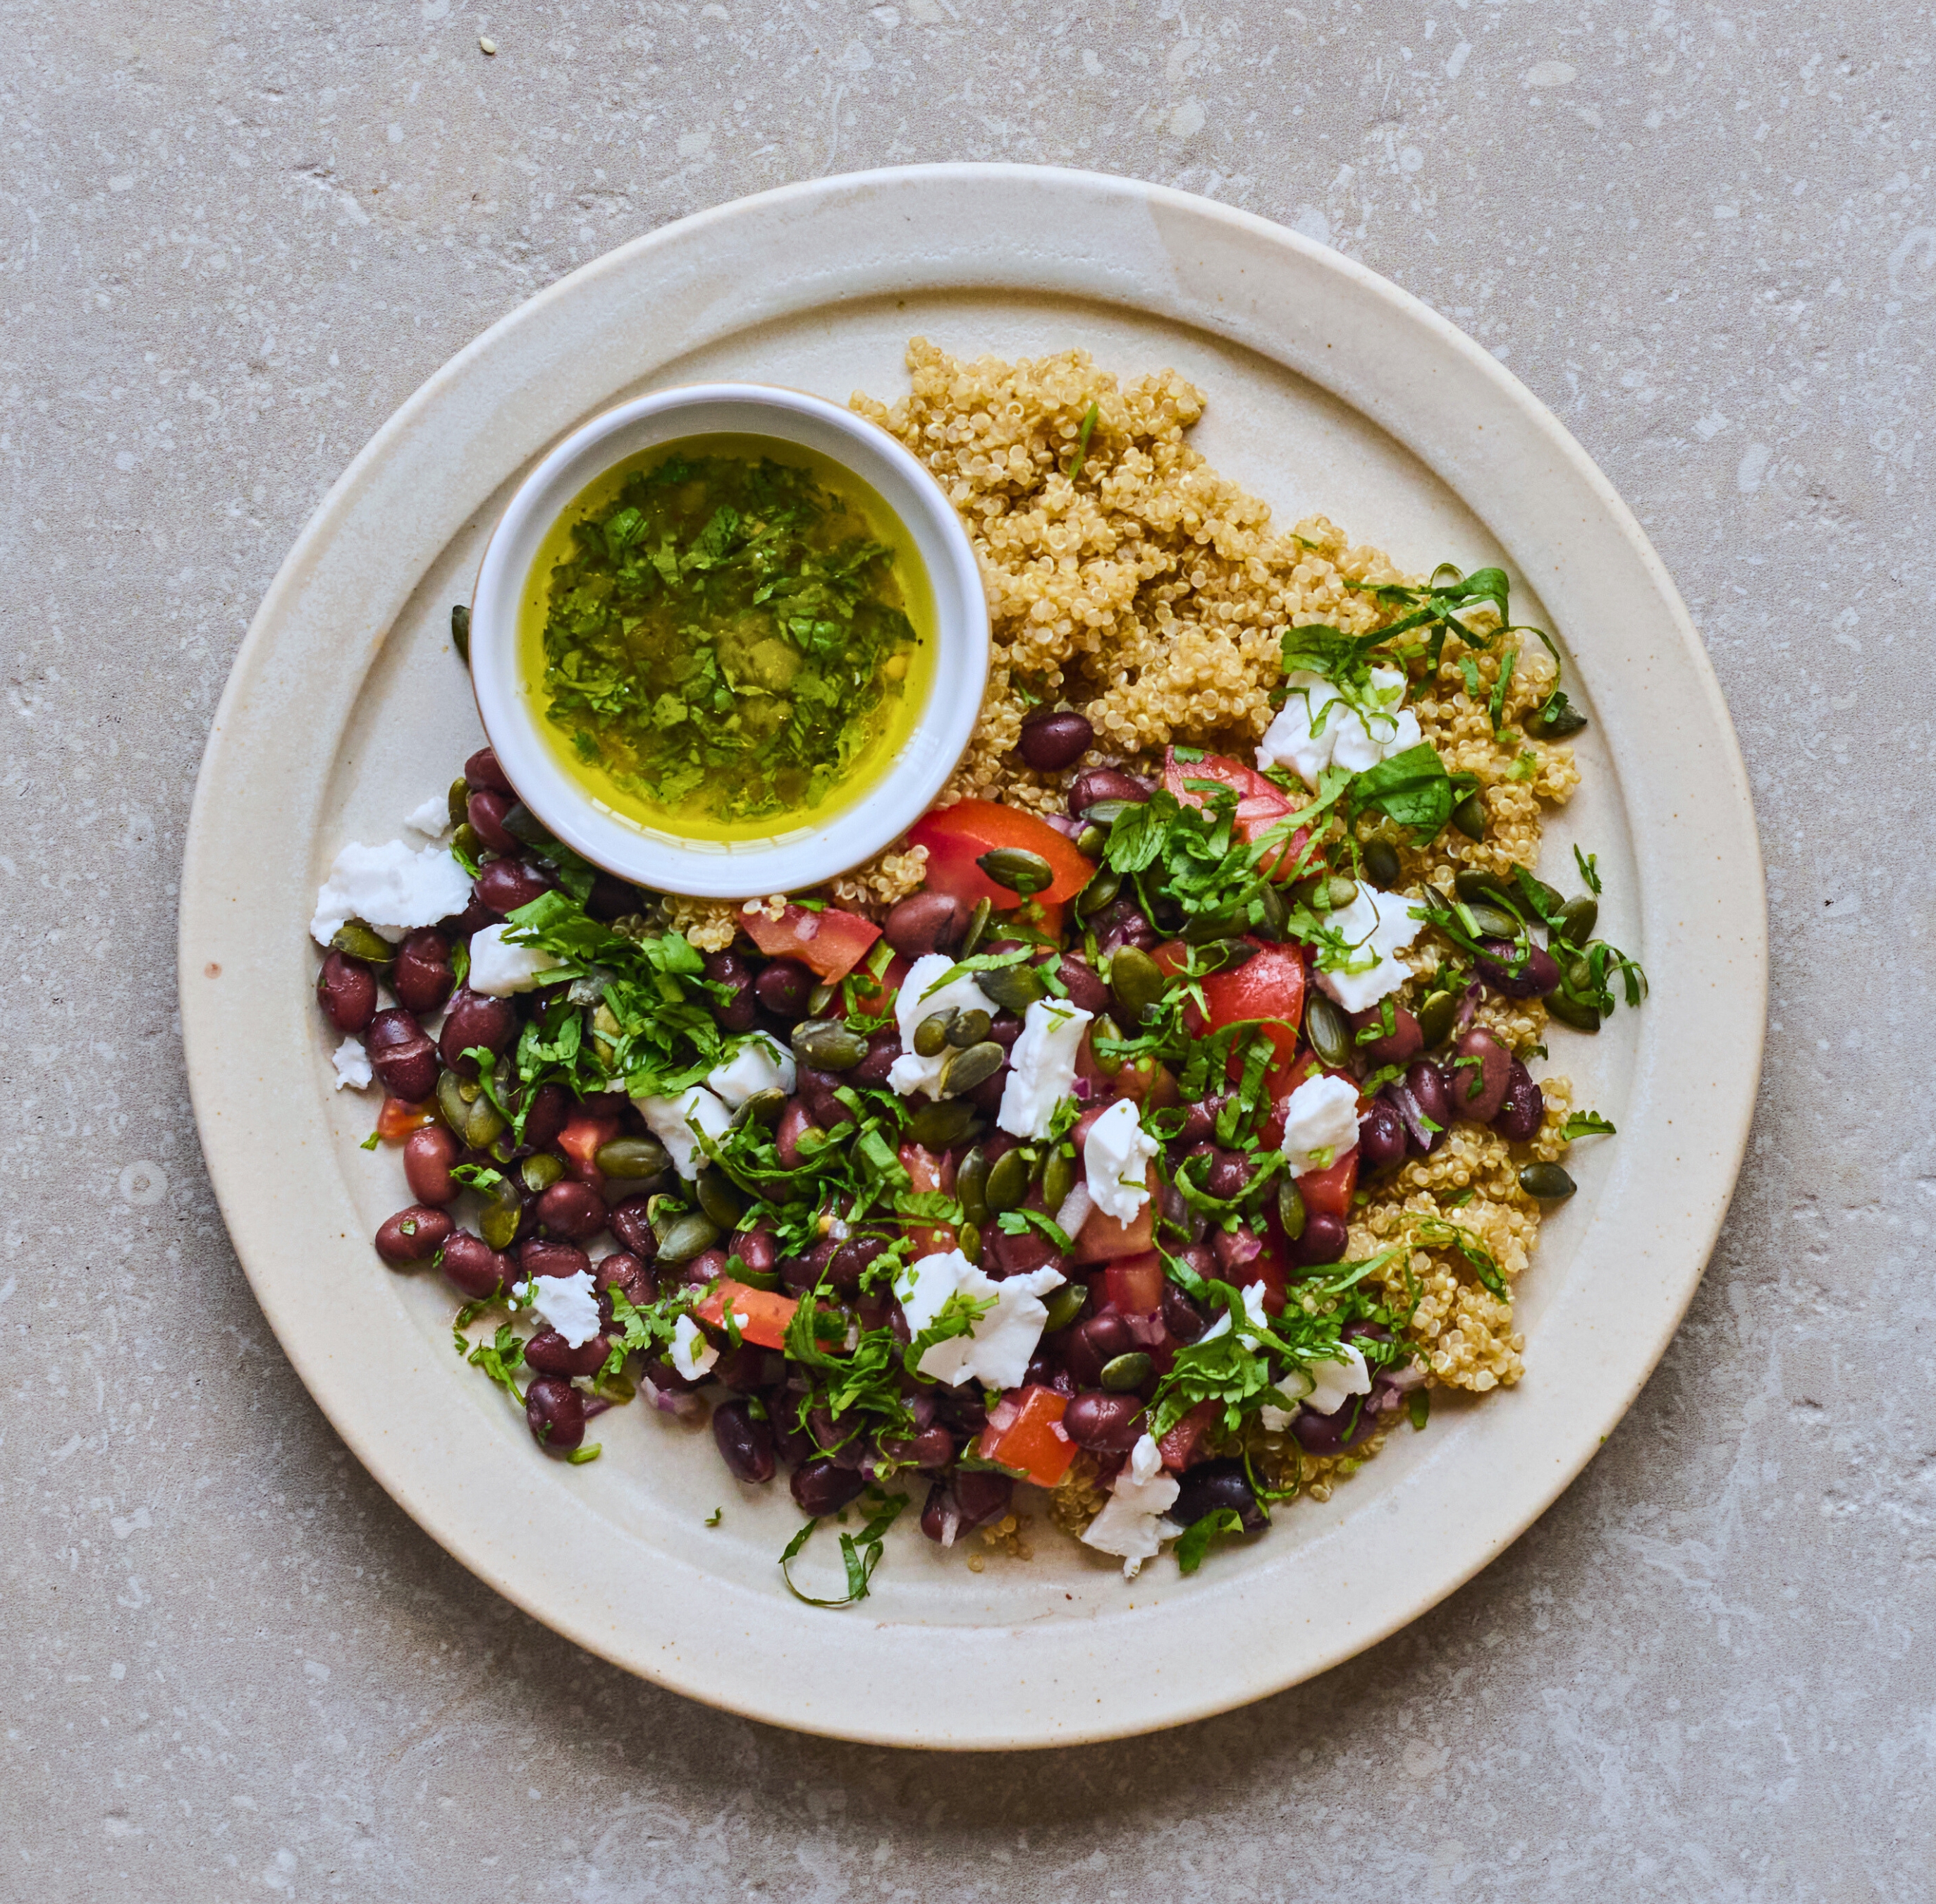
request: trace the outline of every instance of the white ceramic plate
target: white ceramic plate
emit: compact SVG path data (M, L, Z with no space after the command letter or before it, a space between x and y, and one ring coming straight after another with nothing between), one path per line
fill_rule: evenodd
M429 380L347 470L291 552L241 651L216 718L198 786L184 873L180 979L191 1086L211 1172L238 1252L273 1327L308 1388L358 1457L434 1538L534 1615L613 1662L705 1701L782 1724L873 1741L963 1748L1045 1745L1133 1733L1223 1710L1321 1672L1417 1617L1502 1551L1578 1473L1647 1380L1696 1286L1735 1183L1758 1077L1766 984L1762 883L1750 805L1727 713L1686 612L1633 518L1559 424L1491 357L1408 295L1333 252L1225 207L1132 182L1038 168L921 168L818 182L736 204L658 231L579 270L496 325ZM614 400L671 384L754 378L842 397L904 390L903 343L918 331L959 352L1036 353L1079 343L1122 374L1175 364L1209 394L1198 445L1289 520L1317 508L1411 567L1503 561L1520 612L1555 630L1592 725L1581 742L1586 784L1550 834L1550 866L1578 840L1600 856L1606 933L1645 960L1654 996L1593 1040L1555 1031L1557 1062L1622 1134L1578 1149L1579 1195L1551 1217L1520 1297L1528 1375L1515 1390L1435 1412L1322 1504L1296 1504L1267 1534L1182 1579L1166 1558L1134 1585L1039 1523L1032 1564L992 1558L980 1574L900 1530L863 1606L818 1612L786 1596L774 1560L798 1519L783 1487L742 1491L724 1474L709 1437L633 1407L600 1420L604 1458L576 1469L543 1458L502 1395L453 1355L440 1280L386 1271L368 1239L405 1195L395 1153L362 1153L374 1101L332 1092L304 927L319 877L346 839L388 839L476 742L476 717L446 631L497 510L548 446ZM833 1580L832 1546L801 1563L810 1591Z

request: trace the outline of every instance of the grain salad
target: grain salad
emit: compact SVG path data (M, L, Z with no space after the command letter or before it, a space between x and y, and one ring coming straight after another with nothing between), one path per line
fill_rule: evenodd
M749 1493L786 1476L806 1522L779 1559L786 1585L815 1606L863 1599L900 1514L972 1568L1030 1558L1053 1528L1130 1577L1169 1546L1186 1574L1305 1498L1322 1501L1399 1431L1426 1431L1434 1396L1511 1387L1524 1371L1513 1301L1547 1207L1573 1193L1568 1147L1613 1126L1574 1102L1560 1044L1644 995L1639 966L1597 935L1599 870L1576 848L1560 887L1541 872L1542 816L1578 784L1569 736L1583 727L1544 633L1515 622L1501 570L1410 572L1316 515L1284 528L1187 440L1206 398L1172 369L1120 381L1078 349L1021 361L957 359L916 338L904 397L852 400L929 468L968 528L990 600L993 657L980 722L945 793L887 853L818 890L711 903L643 891L582 862L535 821L488 747L414 825L432 844L344 849L313 921L338 1087L384 1090L371 1147L397 1144L412 1198L375 1239L394 1268L434 1267L460 1295L455 1349L518 1404L545 1455L582 1463L597 1416L632 1401L709 1428L726 1470ZM841 1591L809 1595L794 1570L827 1521ZM737 559L731 525L707 545L723 571ZM691 1458L670 1435L650 1458Z

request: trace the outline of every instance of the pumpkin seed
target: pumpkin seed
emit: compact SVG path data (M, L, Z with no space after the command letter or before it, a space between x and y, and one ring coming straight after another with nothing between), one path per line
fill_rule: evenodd
M1027 1195L1031 1173L1029 1155L1024 1150L1015 1149L1009 1150L988 1169L983 1199L991 1213L1000 1214L1020 1207Z
M340 926L331 940L331 948L346 955L371 964L389 964L396 956L396 947L362 920L352 918Z
M867 1054L867 1040L835 1020L810 1019L794 1026L791 1036L792 1049L798 1061L811 1068L838 1073L858 1067Z
M1480 937L1516 939L1522 929L1519 917L1497 905L1480 901L1466 902L1475 931Z
M724 1174L714 1167L700 1170L694 1188L703 1214L723 1231L730 1231L738 1226L744 1214L744 1204Z
M526 1189L535 1196L564 1178L566 1170L562 1159L549 1153L539 1152L524 1159L519 1171Z
M455 828L450 848L461 863L474 865L480 860L486 850L481 836L467 821Z
M507 1122L489 1097L482 1094L467 1106L461 1135L466 1144L474 1150L486 1150L507 1129Z
M990 1040L954 1053L945 1062L939 1079L942 1091L957 1098L969 1093L996 1074L1007 1061L1007 1053L1000 1044Z
M993 914L992 903L985 898L978 901L971 912L957 957L964 960L976 955L987 934Z
M1303 1028L1312 1049L1325 1065L1344 1068L1354 1054L1354 1042L1351 1027L1339 1008L1326 995L1314 991L1305 999Z
M734 1113L729 1122L729 1129L738 1129L755 1122L770 1129L777 1123L788 1101L788 1094L775 1086L752 1093Z
M809 996L806 1016L809 1020L822 1017L836 999L836 987L823 982L816 985Z
M553 836L521 801L514 802L503 817L501 823L506 832L524 844L534 846L542 846L552 843Z
M658 1229L658 1260L676 1265L691 1261L718 1242L722 1232L705 1215L689 1211L673 1218Z
M1519 1186L1526 1194L1544 1201L1560 1201L1575 1195L1577 1186L1568 1174L1556 1163L1535 1162L1523 1167L1518 1173Z
M972 1105L960 1100L927 1102L912 1114L906 1128L909 1139L929 1149L942 1149L963 1141L982 1126Z
M1028 1005L1046 996L1046 987L1036 972L1028 965L1019 964L981 973L976 981L983 994L999 1007L1019 1014L1026 1011Z
M988 1038L993 1023L990 1014L980 1008L972 1008L958 1012L947 1031L946 1042L951 1047L964 1050Z
M489 1247L500 1251L508 1248L518 1235L523 1211L523 1198L516 1183L507 1177L485 1192L486 1204L479 1221L479 1233Z
M454 1134L462 1137L470 1102L463 1096L464 1081L455 1071L446 1069L440 1073L436 1092L436 1107L440 1118Z
M1454 809L1451 816L1452 824L1469 839L1477 841L1483 839L1485 833L1487 813L1482 796L1476 791L1460 801Z
M1141 803L1121 799L1107 799L1098 802L1084 809L1078 817L1087 824L1110 829L1124 812Z
M1000 847L978 857L976 863L989 880L1026 898L1046 890L1054 883L1054 870L1045 857L1027 849Z
M451 783L447 795L447 811L449 824L454 829L467 823L467 805L470 793L467 781L460 776Z
M1469 866L1455 873L1454 886L1459 898L1467 902L1507 899L1515 907L1524 908L1526 902L1517 878L1508 878ZM1531 883L1547 913L1559 910L1562 898L1556 890L1535 878Z
M1457 1021L1460 1002L1457 993L1448 990L1435 992L1426 997L1416 1013L1426 1049L1435 1048L1449 1039Z
M957 1008L949 1007L928 1014L917 1024L913 1038L913 1048L916 1055L926 1059L939 1056L948 1044L947 1034L951 1024L957 1014Z
M1364 848L1363 860L1366 875L1371 883L1382 890L1389 890L1395 887L1402 876L1401 863L1395 847L1385 841L1373 841Z
M1301 1195L1293 1179L1286 1177L1281 1184L1278 1199L1279 1221L1287 1238L1293 1242L1302 1238L1306 1222L1306 1210Z
M651 1137L623 1137L613 1139L597 1149L594 1160L596 1168L608 1177L630 1180L643 1180L658 1176L670 1166L670 1156L662 1143Z
M1121 889L1121 875L1112 869L1102 868L1091 878L1075 899L1075 909L1079 917L1089 918L1115 901Z
M1084 827L1077 836L1075 842L1077 850L1084 858L1099 861L1106 845L1108 835L1106 830L1100 825L1091 824Z
M1558 917L1552 929L1551 937L1576 947L1583 947L1592 938L1598 920L1598 901L1590 895L1583 895L1570 900L1559 909Z
M1081 1313L1086 1304L1088 1292L1083 1283L1066 1283L1046 1298L1045 1304L1047 1313L1043 1334L1055 1333L1070 1327Z
M1587 717L1570 705L1563 694L1555 693L1541 707L1526 716L1522 723L1523 731L1532 738L1549 740L1561 739L1578 733L1587 726Z
M1571 999L1562 989L1550 993L1544 1001L1550 1016L1571 1027L1587 1033L1597 1033L1601 1026L1601 1015L1598 1008L1588 1001Z
M1058 1211L1075 1186L1075 1166L1073 1158L1059 1149L1048 1160L1044 1168L1042 1181L1044 1200L1051 1216Z
M1151 1358L1145 1351L1132 1351L1112 1358L1101 1369L1100 1380L1103 1389L1115 1392L1133 1392L1149 1379L1152 1368Z
M984 1151L978 1146L968 1153L957 1168L955 1193L969 1221L977 1225L985 1223L991 1213L985 1197L989 1168Z
M1122 1041L1123 1031L1113 1017L1106 1014L1097 1018L1091 1027L1091 1051L1098 1069L1106 1077L1113 1077L1119 1074L1125 1061L1121 1054L1105 1053L1100 1047L1103 1041Z
M1147 953L1133 946L1123 946L1113 953L1109 961L1109 981L1111 993L1130 1023L1139 1024L1145 1012L1161 1001L1167 984L1160 968Z
M957 1245L963 1256L972 1264L979 1264L981 1259L982 1244L981 1226L972 1220L960 1226L957 1233Z

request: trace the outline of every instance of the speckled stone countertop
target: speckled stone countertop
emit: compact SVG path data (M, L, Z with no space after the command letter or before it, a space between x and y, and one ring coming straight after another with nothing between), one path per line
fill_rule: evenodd
M1926 1899L1936 1842L1936 1362L1928 1235L1936 1206L1924 1052L1931 1015L1931 515L1926 502L1936 250L1928 8L1510 4L1179 7L1166 0L580 4L461 14L446 0L289 7L0 5L0 511L5 1157L0 1597L0 1895L28 1898L787 1899ZM234 1262L199 1161L174 1021L174 908L184 825L207 724L246 624L300 524L371 431L425 376L488 323L582 261L662 222L787 180L950 157L1070 163L1172 183L1293 224L1405 284L1488 345L1566 421L1638 511L1691 605L1734 709L1764 829L1774 919L1772 1023L1759 1116L1731 1221L1686 1326L1637 1407L1584 1478L1493 1567L1409 1630L1314 1684L1213 1722L1118 1747L966 1760L826 1744L716 1715L616 1674L501 1602L419 1533L347 1455L287 1367Z

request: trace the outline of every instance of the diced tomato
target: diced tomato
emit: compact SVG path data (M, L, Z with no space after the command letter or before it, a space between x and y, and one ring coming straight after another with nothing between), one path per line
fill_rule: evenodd
M728 1301L731 1301L743 1340L759 1347L778 1350L785 1347L786 1331L798 1307L797 1298L782 1293L754 1289L729 1278L722 1278L713 1293L696 1306L693 1313L701 1322L722 1328Z
M1020 903L1017 894L988 878L976 862L997 848L1018 848L1036 854L1048 861L1055 875L1053 883L1036 898L1045 908L1058 908L1082 889L1096 870L1067 837L1032 814L994 802L971 799L925 814L908 830L908 842L927 849L926 887L957 897L971 906L985 898L996 910L1009 910ZM1052 914L1059 926L1060 912Z
M1264 1284L1263 1305L1267 1315L1281 1314L1286 1302L1289 1274L1285 1263L1275 1247L1274 1229L1259 1254L1233 1276L1230 1280L1244 1288L1260 1281Z
M1200 1402L1184 1414L1157 1443L1165 1469L1179 1472L1208 1457L1205 1443L1221 1417L1222 1404L1213 1400Z
M1103 1274L1106 1300L1125 1314L1153 1314L1160 1311L1165 1280L1159 1256L1151 1249L1142 1254L1110 1261Z
M605 1179L594 1160L598 1150L616 1138L620 1127L618 1117L594 1115L581 1109L573 1113L557 1139L557 1144L569 1159L572 1176L595 1189L602 1187Z
M910 961L897 954L891 959L878 978L869 970L867 962L855 968L844 982L845 1008L852 1012L873 1018L890 1016L895 999L910 968Z
M1349 1222L1357 1183L1359 1153L1355 1146L1326 1169L1305 1174L1296 1179L1296 1186L1308 1216L1321 1213L1333 1215Z
M401 1144L412 1132L437 1121L431 1100L415 1103L386 1096L380 1111L377 1128L380 1137L386 1143Z
M1151 1253L1157 1179L1152 1164L1145 1178L1152 1195L1127 1226L1097 1210L1091 1210L1075 1236L1072 1260L1078 1263L1115 1263L1124 1259L1139 1259ZM1160 1305L1160 1275L1157 1307Z
M1243 965L1205 977L1200 982L1208 1016L1191 1006L1184 1013L1186 1029L1196 1037L1243 1021L1265 1020L1264 1033L1280 1055L1266 1075L1267 1089L1274 1098L1294 1087L1290 1080L1298 1054L1298 1028L1301 1023L1307 975L1302 956L1294 946L1269 943L1247 936L1247 942L1258 948ZM1184 968L1190 947L1174 940L1159 946L1152 955L1162 969L1172 975ZM1233 1050L1228 1063L1232 1080L1241 1075L1242 1057Z
M1166 753L1163 784L1181 802L1202 806L1211 796L1187 784L1191 781L1212 781L1230 787L1239 796L1233 825L1237 837L1253 843L1294 809L1290 798L1260 773L1228 757L1207 754L1199 762L1178 762L1173 747ZM1300 827L1291 833L1283 849L1262 863L1266 873L1294 868L1308 839L1308 830Z
M777 920L761 910L740 914L740 925L767 957L797 958L830 984L843 978L858 964L880 935L880 929L859 916L831 907L818 911L789 904Z
M909 1174L912 1188L917 1192L940 1191L951 1195L954 1188L954 1161L947 1153L938 1155L919 1145L906 1142L900 1148L899 1161ZM954 1227L944 1224L910 1226L906 1232L910 1240L912 1259L945 1253L956 1247L958 1239Z
M1045 1386L1033 1385L1006 1393L985 1428L979 1442L981 1457L1022 1470L1035 1485L1052 1488L1063 1477L1072 1461L1077 1449L1060 1425L1069 1398Z

